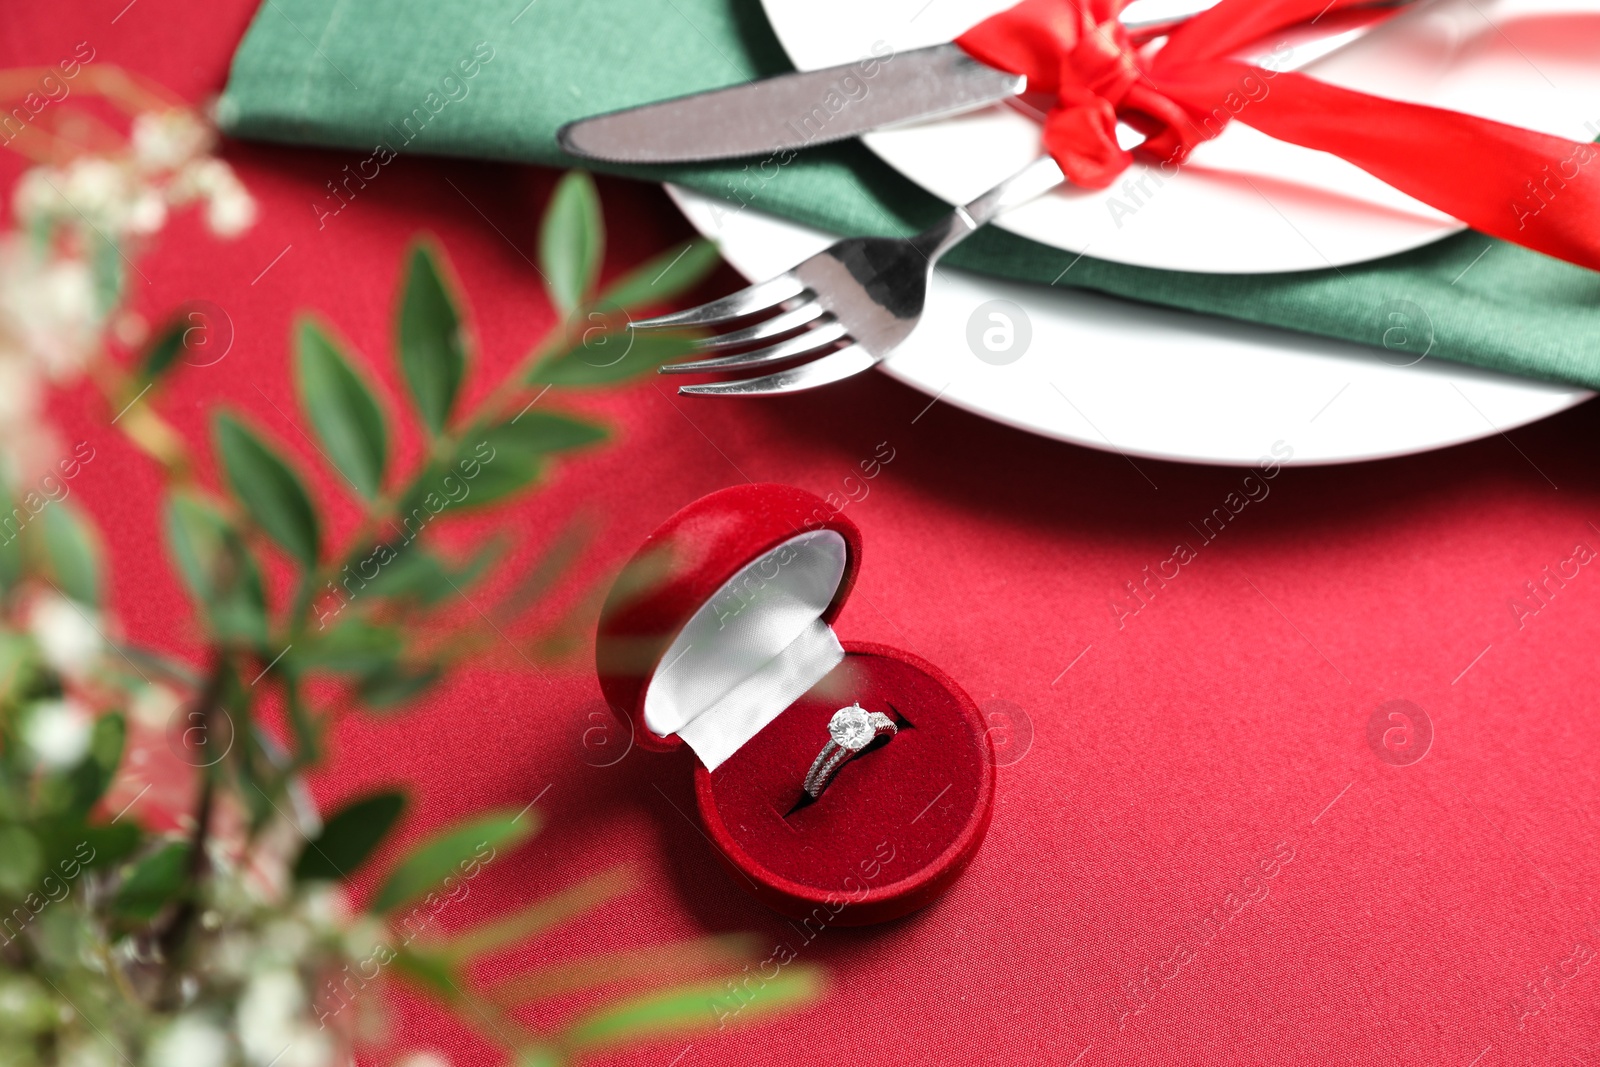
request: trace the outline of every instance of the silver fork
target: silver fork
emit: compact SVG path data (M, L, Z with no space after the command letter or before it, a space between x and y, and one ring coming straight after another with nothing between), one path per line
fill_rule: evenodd
M753 350L664 365L658 369L665 374L710 373L761 368L821 355L810 361L762 376L680 387L679 394L758 396L794 393L826 385L868 370L895 350L913 332L924 309L930 278L940 257L1003 212L1031 200L1067 182L1055 160L1044 155L970 203L958 207L928 230L909 238L856 237L844 239L776 277L698 307L630 324L631 329L720 327L775 310L779 313L758 323L702 339L695 346L698 352L717 352L765 344ZM1328 37L1297 50L1281 70L1295 70L1364 36L1371 24ZM1120 123L1117 138L1124 149L1136 148L1145 137ZM1404 7L1412 0L1374 0L1373 7Z
M703 373L764 367L838 348L821 358L762 377L680 387L684 395L771 395L813 389L867 370L893 351L912 333L922 314L932 271L940 256L1004 211L1032 199L1066 182L1056 161L1046 155L964 207L958 207L933 227L911 238L856 237L844 239L780 275L699 307L630 324L637 329L721 326L779 308L778 314L754 325L700 340L696 348L707 353L781 339L753 351L663 365L661 373Z
M1045 155L967 205L957 208L928 230L909 238L858 237L843 239L782 274L696 308L632 323L632 329L716 327L780 308L779 313L756 324L699 340L698 351L713 352L781 339L753 351L663 365L660 373L708 373L765 367L837 349L818 359L759 377L680 387L679 394L760 396L797 392L829 384L869 369L896 349L913 331L923 313L929 281L937 261L953 247L1006 210L1031 200L1067 181L1056 161Z

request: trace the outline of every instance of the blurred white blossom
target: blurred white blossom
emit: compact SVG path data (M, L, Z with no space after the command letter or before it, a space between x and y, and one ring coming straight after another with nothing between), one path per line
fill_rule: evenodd
M299 902L299 912L312 927L321 931L341 930L350 921L353 911L348 895L342 887L334 883L318 881L313 883L301 892Z
M219 236L227 237L236 236L253 223L256 210L255 203L230 167L224 162L213 157L197 160L183 170L174 184L181 199L196 197L205 200L207 225Z
M272 969L256 973L250 978L238 1003L236 1014L236 1031L247 1061L263 1065L273 1062L283 1050L286 1035L305 1005L305 996L298 977L289 969Z
M107 158L90 156L78 159L67 166L60 191L69 208L86 216L89 221L114 230L121 228L118 224L136 190L134 178L124 168Z
M138 243L164 228L172 208L195 202L212 233L229 238L244 232L256 219L257 205L229 165L213 155L216 139L211 127L192 109L175 108L138 115L124 149L33 167L18 178L11 198L17 233L0 238L0 454L12 483L29 482L45 471L60 451L42 413L41 380L67 385L78 379L115 331Z
M226 1035L218 1026L203 1017L191 1014L179 1017L161 1031L152 1042L145 1058L145 1067L225 1067L229 1057L229 1045Z
M29 628L46 663L69 680L83 680L102 652L102 639L91 617L90 609L82 607L60 595L46 594L34 602L28 620Z
M134 119L131 137L134 160L143 168L156 171L173 171L197 156L210 152L214 142L212 131L194 112L186 109L171 109L166 111L145 113Z
M94 272L86 261L71 253L43 256L16 237L0 238L0 358L33 367L47 378L60 382L74 380L99 344L103 319L96 294Z
M64 1047L60 1054L60 1067L120 1067L125 1061L118 1060L118 1054L96 1035L86 1039L80 1039Z
M37 702L28 712L22 726L22 739L43 767L59 770L76 766L88 754L93 723L92 717L82 705L69 698Z
M421 1051L409 1055L396 1063L395 1067L451 1067L450 1061L441 1054L434 1051Z
M140 726L153 730L164 729L183 705L183 699L181 695L165 685L154 683L143 687L136 693L129 705L129 713L132 720Z
M343 946L344 954L353 959L362 960L372 958L380 948L388 945L392 939L389 929L381 919L370 915L363 915L344 931Z

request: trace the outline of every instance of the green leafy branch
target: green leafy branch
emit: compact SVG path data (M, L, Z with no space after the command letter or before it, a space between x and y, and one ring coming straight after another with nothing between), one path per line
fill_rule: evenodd
M690 337L627 331L629 310L667 301L694 286L717 261L713 248L698 240L599 287L605 232L592 181L576 171L559 182L540 229L539 267L562 322L469 406L476 351L448 261L433 241L415 241L405 256L392 345L405 403L394 405L329 322L306 315L292 329L296 399L316 452L361 512L354 533L336 540L290 451L240 413L217 411L210 432L218 488L204 484L189 445L158 413L159 385L180 366L188 321L161 328L129 366L105 358L92 369L125 437L161 465L168 483L162 519L169 554L199 619L207 651L202 669L124 644L97 677L73 682L96 690L98 706L114 706L154 673L188 693L181 735L199 748L193 817L182 837L151 834L132 820L106 820L102 802L124 758L130 723L115 709L97 718L86 753L65 769L41 770L21 733L30 709L64 691L31 637L0 628L0 908L30 902L40 872L70 871L90 888L0 943L6 965L45 978L90 1030L60 1030L52 1009L29 1014L17 1045L0 1024L0 1047L41 1065L90 1032L142 1047L156 1018L176 1018L211 981L215 998L232 996L214 961L230 921L266 930L270 915L228 919L212 845L222 809L242 812L245 850L262 849L286 821L310 833L287 865L294 909L373 865L406 813L405 794L389 790L351 799L313 830L291 819L299 777L325 758L329 723L349 706L385 711L414 702L458 668L509 642L519 663L572 639L566 618L527 638L525 619L559 584L584 543L581 527L568 528L493 598L484 590L510 547L498 537L461 559L436 547L435 523L522 497L562 457L605 441L608 428L542 399L551 390L617 384L690 352ZM538 831L538 812L491 811L417 841L393 862L364 906L378 968L437 998L527 1066L560 1062L615 1043L703 1028L725 1013L733 978L757 963L759 946L744 936L708 937L529 966L486 982L482 962L594 913L634 887L625 867L603 873L486 922L444 934L439 902ZM46 584L90 615L102 612L107 583L98 533L78 508L54 502L17 538L0 537L0 585L11 600L30 583ZM765 984L759 1002L740 1005L740 1021L814 996L817 971L795 963ZM526 1026L524 1009L576 994L590 1005L550 1030ZM393 458L398 405L425 445L418 463L401 471ZM326 942L298 965L313 988L347 949ZM0 995L52 996L21 978Z

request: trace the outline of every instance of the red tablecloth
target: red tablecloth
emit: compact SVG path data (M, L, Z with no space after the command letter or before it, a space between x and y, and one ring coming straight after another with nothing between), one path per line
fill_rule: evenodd
M1600 549L1600 410L1591 404L1531 428L1432 455L1340 468L1284 471L1136 613L1114 613L1110 602L1241 486L1243 472L1129 459L1028 437L869 374L842 387L774 403L682 401L657 381L571 401L614 422L620 442L571 464L509 518L535 547L581 508L599 525L578 577L601 582L659 520L693 497L742 480L774 480L835 494L886 441L895 458L847 510L866 536L860 583L838 626L843 635L903 646L947 668L981 703L1032 722L1032 749L1001 771L993 830L966 877L932 909L886 928L828 931L799 953L828 970L830 994L816 1006L752 1028L622 1050L618 1063L942 1063L1471 1065L1600 1063L1600 877L1593 675L1600 632L1600 567L1585 565L1563 583L1546 580L1580 544ZM439 235L469 293L481 374L507 367L552 320L529 259L550 172L401 157L320 231L313 205L356 154L238 145L228 151L264 212L242 240L220 245L181 219L146 263L137 303L153 312L198 297L227 309L238 340L221 365L184 371L162 404L181 430L198 438L214 405L240 407L320 471L297 417L284 354L292 315L316 307L374 363L398 398L387 342L401 248L418 229ZM313 784L321 802L398 781L419 797L407 834L479 808L540 800L549 828L525 851L491 868L452 922L485 916L624 859L638 866L644 888L537 950L558 954L739 928L794 942L793 929L751 902L716 865L695 825L688 763L636 751L609 769L586 764L579 739L600 696L586 657L546 677L486 670L468 675L402 719L347 718L336 732L333 770ZM63 5L12 4L0 26L2 65L54 63L87 39L98 58L151 75L192 100L218 90L254 4L97 0ZM186 607L160 548L155 473L106 427L110 414L84 391L59 405L64 423L99 450L73 487L107 532L115 573L112 605L133 637L180 651L192 647ZM613 270L633 263L690 232L655 188L603 180ZM1426 758L1405 767L1381 759L1368 728L1380 704L1404 699L1419 707L1435 733ZM475 1064L487 1048L432 1011L406 1000L397 1047L436 1046Z

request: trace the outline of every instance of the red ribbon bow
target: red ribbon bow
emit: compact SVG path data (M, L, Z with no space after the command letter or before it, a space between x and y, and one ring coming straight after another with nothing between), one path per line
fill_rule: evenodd
M1600 271L1600 148L1448 110L1386 99L1334 86L1297 73L1266 70L1226 58L1251 42L1363 0L1226 0L1178 28L1152 56L1135 47L1117 17L1130 0L1024 0L963 34L956 43L979 61L1027 77L1029 89L1053 93L1057 99L1044 124L1044 144L1071 181L1087 188L1104 188L1132 162L1132 156L1117 145L1114 128L1119 118L1149 137L1139 150L1180 165L1197 144L1215 137L1233 119L1280 140L1338 155L1394 187L1484 233Z

